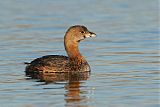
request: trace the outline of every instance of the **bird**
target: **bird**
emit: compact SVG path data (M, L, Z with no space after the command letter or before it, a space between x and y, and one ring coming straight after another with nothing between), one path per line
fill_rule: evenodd
M80 53L78 46L79 46L79 42L80 42L86 38L92 37L96 37L96 34L88 30L87 27L86 27L82 25L76 25L69 27L69 28L66 32L64 38L64 46L68 56L60 55L49 55L43 56L39 58L35 59L29 63L28 62L24 63L28 65L26 67L25 69L26 75L30 75L34 76L39 74L41 72L53 73L57 73L74 72L90 72L91 70L90 66L83 55Z

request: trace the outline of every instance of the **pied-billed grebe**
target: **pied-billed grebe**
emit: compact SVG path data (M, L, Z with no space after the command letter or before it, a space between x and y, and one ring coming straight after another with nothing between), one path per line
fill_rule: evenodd
M81 54L79 51L78 47L78 43L86 38L91 37L95 37L96 35L95 33L91 32L84 26L78 25L74 25L76 26L71 26L67 31L64 37L64 43L65 49L68 55L68 58L67 56L55 55L50 55L44 56L40 58L38 58L34 60L30 63L27 63L27 66L25 72L29 75L35 72L42 72L44 71L49 73L49 72L53 73L60 72L65 72L76 71L83 72L90 71L90 67L86 60L85 59Z

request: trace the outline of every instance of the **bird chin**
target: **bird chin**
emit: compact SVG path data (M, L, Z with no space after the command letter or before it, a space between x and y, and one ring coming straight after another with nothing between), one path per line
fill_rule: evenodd
M80 39L76 42L79 42L85 39L83 38L84 39Z

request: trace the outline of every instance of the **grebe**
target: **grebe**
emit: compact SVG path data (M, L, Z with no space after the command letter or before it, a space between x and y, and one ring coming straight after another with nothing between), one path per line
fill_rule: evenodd
M73 71L82 72L87 72L91 71L90 67L88 63L85 59L81 54L79 51L78 47L78 43L86 38L91 37L95 37L96 35L95 33L91 32L84 26L78 25L74 25L76 26L71 26L67 31L64 37L64 43L65 49L68 55L68 58L67 56L57 55L49 55L38 58L34 60L29 63L26 63L27 65L25 70L26 74L26 75L30 75L36 73L36 74L40 72L56 73L61 72L69 72Z

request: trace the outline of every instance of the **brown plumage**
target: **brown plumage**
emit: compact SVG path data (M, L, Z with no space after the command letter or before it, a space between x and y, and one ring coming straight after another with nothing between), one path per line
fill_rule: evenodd
M68 58L67 56L55 55L50 55L44 56L40 58L38 58L34 60L30 63L25 63L27 64L26 69L25 71L27 75L35 75L41 72L68 72L75 71L82 72L86 72L90 71L90 67L86 60L85 59L81 54L79 51L78 47L78 43L82 40L88 37L95 37L96 35L95 33L91 32L84 26L79 25L75 25L75 26L70 27L67 31L64 37L64 43L65 49L68 55Z

